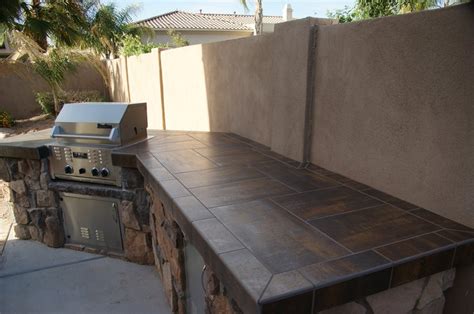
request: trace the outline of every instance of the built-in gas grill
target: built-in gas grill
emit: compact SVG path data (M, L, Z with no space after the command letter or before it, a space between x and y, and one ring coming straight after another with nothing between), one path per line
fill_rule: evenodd
M57 139L56 143L50 146L50 166L52 178L108 184L120 185L120 169L111 165L111 153L112 149L137 142L147 137L147 130L146 103L135 104L119 103L77 103L64 105L55 122L52 133L52 137Z
M119 208L121 199L101 196L94 194L93 190L110 191L106 195L115 195L120 190L122 179L121 168L113 166L111 158L112 150L135 143L147 137L146 103L129 104L125 103L77 103L64 105L56 120L51 135L55 140L51 146L49 159L51 178L69 187L65 191L59 193L66 238L66 242L96 248L107 251L119 252L123 250L123 227L120 221Z

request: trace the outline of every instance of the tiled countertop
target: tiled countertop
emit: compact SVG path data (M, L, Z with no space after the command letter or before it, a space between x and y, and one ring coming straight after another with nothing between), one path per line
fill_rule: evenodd
M0 140L0 157L15 158L36 159L40 159L48 156L48 150L46 146L53 140L50 138L51 130L47 129L42 131L21 135L19 135L3 139Z
M305 169L298 168L299 164L269 151L266 147L232 134L167 132L156 132L154 138L114 153L113 160L116 165L138 168L153 184L161 200L173 213L190 242L195 245L207 264L216 272L228 290L245 312L282 312L311 313L378 292L454 267L472 264L474 259L474 230L352 180L313 165Z

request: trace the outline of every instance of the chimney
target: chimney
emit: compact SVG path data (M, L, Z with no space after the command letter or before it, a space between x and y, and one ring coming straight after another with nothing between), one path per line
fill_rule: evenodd
M293 10L290 3L289 5L289 3L285 5L283 9L283 21L288 21L293 20Z

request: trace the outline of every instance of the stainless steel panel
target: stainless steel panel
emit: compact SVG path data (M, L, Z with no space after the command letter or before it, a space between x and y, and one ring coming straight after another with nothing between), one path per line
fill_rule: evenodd
M204 264L203 258L196 249L195 247L188 243L187 243L184 249L185 257L186 287L187 295L187 312L190 314L196 314L205 313L206 306L205 305L205 296L203 288L202 275Z
M64 146L56 145L49 147L50 151L50 156L49 158L51 175L53 179L57 178L62 179L87 182L107 184L121 186L121 168L112 165L111 154L112 150L98 146ZM98 177L92 174L94 168L100 171L104 168L108 170L108 174L105 178L99 173ZM66 166L72 167L72 173L66 173Z
M122 230L117 207L118 205L118 200L110 198L106 198L68 193L60 193L60 204L63 211L64 223L67 243L81 244L86 246L104 249L110 251L119 252L123 252L122 235Z

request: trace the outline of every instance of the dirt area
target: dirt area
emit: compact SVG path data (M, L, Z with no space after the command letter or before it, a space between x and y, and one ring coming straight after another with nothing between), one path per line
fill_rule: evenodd
M5 137L9 137L21 134L31 133L47 129L52 127L54 123L54 118L50 115L45 114L26 119L20 120L16 120L15 126L7 130L6 134L7 133Z

